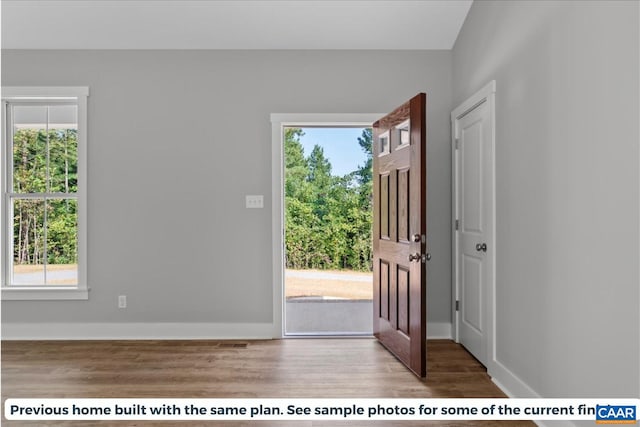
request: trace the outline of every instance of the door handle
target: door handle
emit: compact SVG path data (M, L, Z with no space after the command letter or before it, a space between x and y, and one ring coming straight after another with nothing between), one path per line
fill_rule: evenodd
M487 247L486 243L477 243L475 247L477 252L485 252L487 251Z
M431 255L430 253L422 254L417 253L413 254L409 254L409 262L421 260L424 263L431 260Z

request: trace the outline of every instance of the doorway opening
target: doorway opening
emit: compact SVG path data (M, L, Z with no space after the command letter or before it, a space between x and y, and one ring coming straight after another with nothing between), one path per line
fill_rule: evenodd
M334 126L283 126L284 197L284 335L372 335L372 305L373 293L371 228L372 224L372 183L371 179L372 135L370 127Z
M289 337L359 335L372 336L372 328L367 328L367 333L342 332L328 328L324 331L313 331L309 328L297 328L298 332L292 332L285 327L287 315L285 280L286 267L285 220L285 129L290 128L312 129L317 128L366 128L385 114L381 113L274 113L270 116L272 127L271 149L272 157L272 249L273 274L272 278L273 290L273 338ZM355 151L362 153L356 138L347 144L354 144ZM326 308L331 303L331 299L323 298ZM299 310L311 304L297 306ZM368 317L372 317L372 310L368 310ZM307 314L302 319L310 319ZM336 304L341 300L333 299ZM327 316L335 318L335 314ZM356 136L362 136L360 131ZM371 277L370 272L365 275ZM311 153L313 146L307 154Z

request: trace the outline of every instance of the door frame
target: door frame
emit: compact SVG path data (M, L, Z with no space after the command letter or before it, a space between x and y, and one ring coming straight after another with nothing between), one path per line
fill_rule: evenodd
M490 375L496 363L495 339L496 320L495 316L496 298L496 186L495 160L495 101L496 83L494 79L454 109L451 113L451 147L452 169L452 225L451 229L452 253L452 268L453 288L451 305L453 316L453 333L455 342L459 342L459 334L460 312L456 308L456 303L461 297L458 259L459 243L459 234L456 228L456 220L460 219L458 200L460 185L458 178L459 151L456 146L459 132L458 120L482 104L486 103L489 110L489 123L492 128L490 144L491 152L490 191L493 199L491 207L492 215L488 220L491 224L491 232L487 239L489 255L488 259L491 264L490 273L484 294L486 310L483 314L483 323L487 325L485 337L487 351L486 358L488 371Z
M272 113L270 117L272 128L272 138L271 145L272 159L271 163L272 175L272 258L273 271L272 276L273 300L273 338L283 338L285 334L284 312L285 308L284 299L284 221L284 152L283 148L285 127L308 127L312 126L321 127L369 127L386 113Z

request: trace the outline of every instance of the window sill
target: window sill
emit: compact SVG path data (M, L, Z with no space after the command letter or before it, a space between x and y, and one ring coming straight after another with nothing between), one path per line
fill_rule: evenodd
M2 301L9 300L88 300L88 289L82 289L75 287L10 287L2 287Z

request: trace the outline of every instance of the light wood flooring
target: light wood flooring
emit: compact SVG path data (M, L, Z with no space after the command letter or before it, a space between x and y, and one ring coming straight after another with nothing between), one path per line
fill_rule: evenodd
M418 379L375 340L364 339L297 339L254 341L26 341L2 341L2 399L34 397L41 398L224 398L377 398L506 397L493 383L483 367L459 345L447 340L428 340L428 374L425 380ZM422 422L410 421L349 422L303 421L201 422L179 423L191 426L254 426L258 427L287 426L313 427L330 426L500 426L527 427L536 425L531 422ZM3 416L2 426L109 426L172 426L177 422L40 422L34 423L7 421Z

